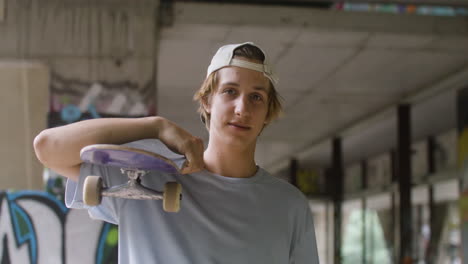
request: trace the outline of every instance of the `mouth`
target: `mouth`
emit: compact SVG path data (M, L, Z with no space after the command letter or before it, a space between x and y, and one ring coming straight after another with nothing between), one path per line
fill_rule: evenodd
M245 130L249 130L250 128L250 127L244 124L234 123L229 122L228 125L235 128Z

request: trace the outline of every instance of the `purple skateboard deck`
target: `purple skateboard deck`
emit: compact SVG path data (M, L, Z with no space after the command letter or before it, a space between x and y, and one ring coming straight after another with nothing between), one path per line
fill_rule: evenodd
M168 173L178 173L179 170L175 163L165 157L149 151L133 148L117 145L97 144L85 147L81 150L80 155L81 159L85 162L101 165L112 166L127 169L156 170Z

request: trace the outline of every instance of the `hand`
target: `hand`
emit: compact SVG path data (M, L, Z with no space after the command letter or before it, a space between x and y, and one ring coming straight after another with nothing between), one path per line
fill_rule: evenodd
M192 139L185 143L185 149L183 154L185 155L186 159L180 171L183 174L187 174L203 170L205 166L203 157L204 149L203 141L200 138L192 136Z
M181 174L186 174L196 172L201 170L205 167L203 157L204 147L202 139L194 136L174 123L166 119L161 119L162 124L159 126L158 135L159 140L164 143L167 147L173 151L183 155L186 157L186 161L181 169Z

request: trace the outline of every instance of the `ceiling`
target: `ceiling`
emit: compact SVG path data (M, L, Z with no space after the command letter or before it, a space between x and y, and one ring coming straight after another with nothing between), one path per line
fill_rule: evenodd
M456 89L468 84L468 19L464 17L437 17L354 12L344 12L293 7L176 2L173 7L173 15L169 24L161 29L157 70L158 80L158 114L168 118L207 141L207 133L196 112L197 106L192 100L192 96L202 83L209 61L220 45L252 41L262 46L276 66L280 80L279 91L284 99L285 116L265 129L260 138L257 147L257 163L273 173L286 167L291 158L298 158L303 165L329 166L331 158L331 138L342 136L345 164L391 149L396 143L396 106L401 103L412 103L413 140L455 128L455 103Z

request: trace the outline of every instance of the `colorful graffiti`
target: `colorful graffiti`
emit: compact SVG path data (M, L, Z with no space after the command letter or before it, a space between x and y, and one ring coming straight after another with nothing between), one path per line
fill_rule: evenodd
M410 4L400 4L378 3L368 3L372 1L363 1L363 3L356 3L349 1L337 2L332 8L336 10L360 12L375 12L397 14L413 14L418 15L441 16L468 16L468 8L463 7L449 6L422 5Z
M142 87L134 82L127 81L111 83L104 81L92 82L73 79L67 79L53 73L51 77L50 93L49 127L53 127L87 119L103 117L134 117L154 115L156 111L156 101L154 85L153 79Z
M98 264L117 263L117 245L118 231L116 226L103 222L90 219L86 210L76 210L66 208L62 201L47 193L36 191L18 191L16 192L0 192L0 263L5 264L13 263L32 264L50 263L73 264Z
M50 103L48 117L48 127L54 127L68 124L83 120L104 117L138 117L156 115L156 100L154 84L154 80L150 80L143 85L130 81L113 82L101 81L96 82L65 78L56 73L52 72L50 84ZM46 168L44 171L44 177L46 180L46 190L50 193L56 196L59 200L63 199L65 184L64 186L65 178Z

